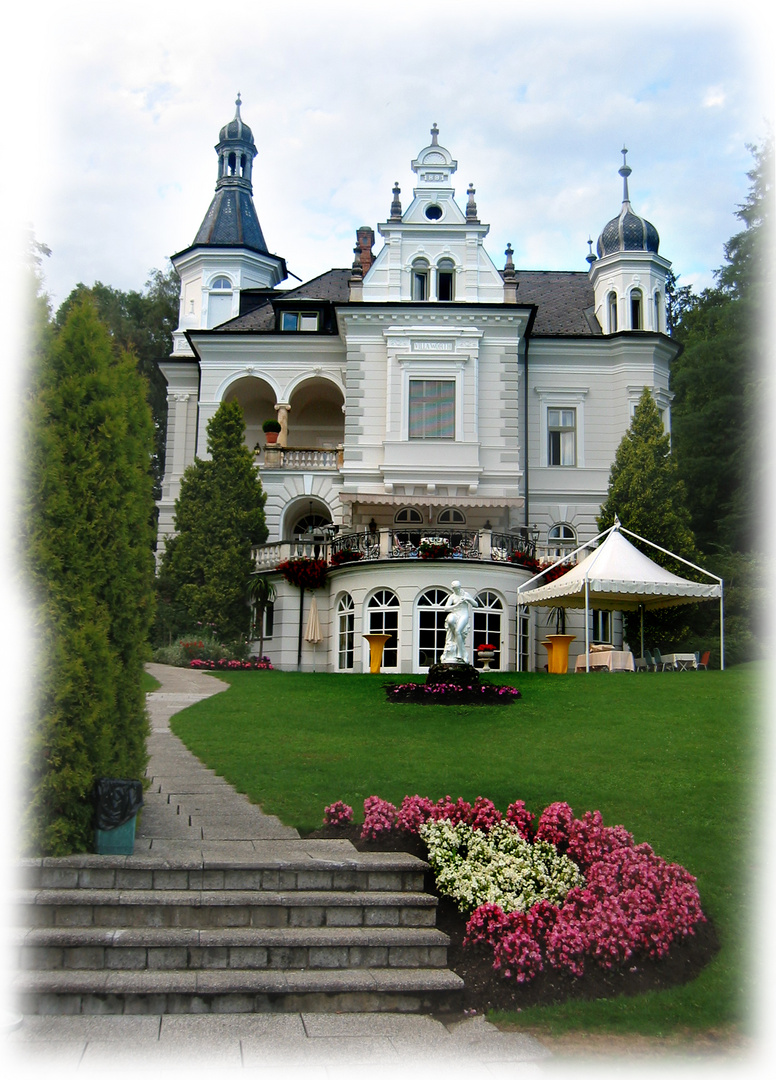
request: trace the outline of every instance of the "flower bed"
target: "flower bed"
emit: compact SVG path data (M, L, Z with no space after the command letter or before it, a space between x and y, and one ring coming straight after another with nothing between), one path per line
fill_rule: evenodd
M510 704L522 697L520 692L516 687L485 684L460 685L451 683L407 683L385 685L386 694L389 701L402 703L475 705Z
M399 808L375 795L366 799L361 839L384 842L391 836L419 837L424 843L439 893L450 897L468 919L463 946L486 951L495 971L521 985L531 983L540 973L553 971L573 981L594 972L636 972L648 964L667 959L672 949L691 938L705 921L694 877L684 867L666 862L647 844L637 844L623 826L606 827L598 810L577 819L567 803L553 803L544 810L537 823L522 801L513 802L503 817L490 800L478 796L473 805L447 796L435 803L424 796L406 796ZM337 820L352 821L352 809L342 802L327 809L327 820L335 821L330 811L337 807Z
M193 669L206 670L226 670L230 671L241 670L273 670L273 666L267 656L255 657L246 660L230 659L209 660L199 659L192 660L188 666Z

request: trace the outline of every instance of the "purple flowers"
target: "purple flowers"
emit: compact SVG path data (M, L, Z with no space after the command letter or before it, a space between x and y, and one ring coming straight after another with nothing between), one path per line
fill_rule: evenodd
M387 700L402 703L413 702L421 704L430 703L457 704L507 704L521 697L521 693L515 686L497 686L490 684L474 684L466 686L450 683L405 683L386 686Z

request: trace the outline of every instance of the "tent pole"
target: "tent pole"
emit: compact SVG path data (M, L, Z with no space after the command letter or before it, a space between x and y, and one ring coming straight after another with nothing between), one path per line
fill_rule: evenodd
M301 670L302 651L303 629L304 588L305 587L300 587L300 605L299 620L298 643L298 650L297 669Z
M724 612L723 587L721 584L720 601L720 658L721 670L725 670L724 655Z
M589 579L585 577L585 642L586 664L586 673L589 673L589 657L590 653L589 642L589 629L590 625L589 614Z
M643 603L639 605L640 613L640 633L641 659L644 660L644 606Z

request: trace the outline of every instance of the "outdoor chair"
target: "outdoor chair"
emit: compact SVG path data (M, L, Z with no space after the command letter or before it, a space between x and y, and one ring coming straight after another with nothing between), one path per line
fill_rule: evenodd
M708 670L708 666L710 655L710 651L705 651L702 655L698 652L695 653L696 665L696 669L700 670L701 669Z
M644 653L644 658L646 665L647 671L656 670L655 662L651 652L645 648Z
M671 664L663 660L660 652L656 647L653 651L654 655L655 669L660 671L673 670Z

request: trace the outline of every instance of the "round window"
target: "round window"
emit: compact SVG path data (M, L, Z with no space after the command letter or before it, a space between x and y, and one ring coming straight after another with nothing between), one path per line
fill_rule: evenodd
M425 213L426 217L430 220L439 220L442 216L442 209L437 205L430 205L426 208Z

